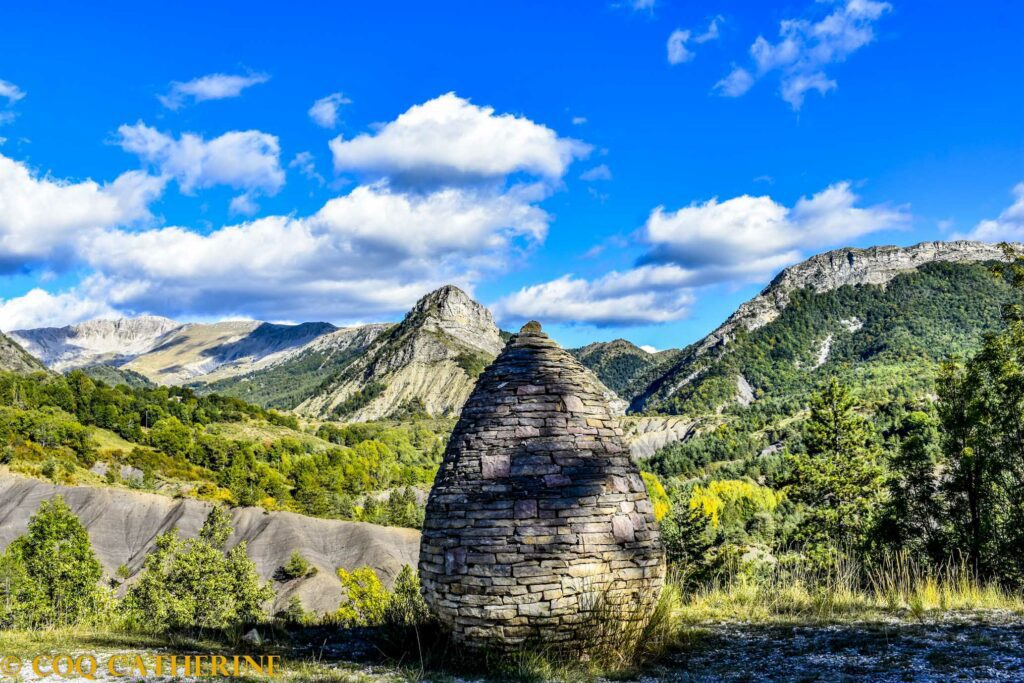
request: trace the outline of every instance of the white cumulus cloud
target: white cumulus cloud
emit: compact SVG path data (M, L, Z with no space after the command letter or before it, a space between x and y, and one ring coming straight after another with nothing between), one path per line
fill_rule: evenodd
M308 113L312 120L320 126L326 128L331 129L335 128L338 122L339 110L342 105L350 104L351 100L345 97L342 93L338 92L319 99L309 108Z
M551 281L523 288L499 300L492 308L500 320L517 320L536 319L546 323L590 324L598 327L643 325L673 321L685 317L695 299L693 292L686 288L692 275L675 265L648 265L621 272L613 271L593 280L566 275Z
M214 73L185 82L173 81L168 93L158 96L159 101L168 109L176 110L190 103L238 97L246 88L267 82L270 77L266 74L259 73L243 75L234 74Z
M503 267L512 251L541 241L547 232L548 215L526 199L510 194L451 188L425 194L404 194L382 186L359 186L347 195L330 200L316 214L303 218L271 216L201 234L177 226L139 232L107 231L93 236L82 248L82 258L100 274L97 279L115 307L178 314L168 306L219 316L243 311L255 316L272 319L332 316L337 319L379 314L385 301L387 311L400 311L429 289L451 279L470 284L482 271Z
M809 197L802 197L791 207L787 207L766 196L755 197L744 195L724 201L713 199L670 212L659 206L652 212L643 228L643 238L650 248L642 261L653 263L673 263L695 270L694 282L699 284L734 279L759 279L803 257L805 251L840 245L865 234L904 226L910 217L905 209L883 206L857 207L857 198L848 182L839 182Z
M953 236L954 239L971 239L990 242L1024 242L1024 181L1016 185L1012 191L1014 202L995 219L982 220L968 233L960 233Z
M744 195L723 201L713 199L668 212L663 206L652 211L639 235L647 251L634 268L589 279L567 276L525 288L500 300L495 310L505 319L516 321L532 317L544 321L591 324L597 326L626 326L667 322L685 317L696 297L696 288L727 282L743 283L763 280L784 267L805 258L808 251L839 245L870 232L903 227L909 217L905 209L880 206L859 207L849 183L839 182L788 207L767 196L755 197Z
M0 154L0 270L25 269L43 260L63 260L68 258L80 236L90 230L135 224L151 217L147 206L162 193L165 181L138 171L127 172L108 184L100 184L91 180L72 182L39 176L21 163Z
M159 174L174 178L184 194L218 185L226 185L237 189L256 190L273 195L285 184L285 174L280 164L280 145L277 137L257 130L231 131L210 140L193 133L186 133L177 138L146 125L141 121L133 125L121 125L118 130L120 147L156 168Z
M7 332L15 330L75 324L86 320L103 317L114 317L119 314L104 301L85 297L76 292L67 292L54 295L40 288L34 288L22 296L5 299L0 299L0 330Z
M230 210L244 216L257 211L256 198L274 192L284 181L277 138L255 131L237 131L209 140L189 132L177 138L141 123L121 127L119 144L151 166L158 177L135 170L107 186L85 185L109 206L119 207L120 214L75 223L83 226L68 243L68 261L87 275L72 289L51 295L67 302L99 302L113 311L195 317L245 317L269 320L324 319L341 322L376 319L401 313L428 291L450 281L471 291L476 282L515 263L546 239L550 217L539 204L558 188L569 164L585 147L521 116L502 115L450 95L429 102L378 129L353 156L361 160L351 168L376 172L345 194L331 199L312 215L269 215L201 231L188 226L122 228L123 216L146 214L148 181L163 187L173 177L185 193L220 184L239 189ZM298 153L289 165L311 178L318 178L312 153ZM407 184L401 174L412 170L426 178L428 169L437 170L429 183ZM67 321L71 314L53 313L54 320ZM66 204L57 198L42 204ZM45 181L58 188L66 183Z
M574 139L560 137L552 129L523 117L510 114L497 115L492 107L477 106L453 93L448 93L411 108L372 134L361 134L350 140L337 137L330 142L335 169L388 177L400 181L443 183L501 179L516 172L555 180L562 178L571 162L590 153L590 146Z

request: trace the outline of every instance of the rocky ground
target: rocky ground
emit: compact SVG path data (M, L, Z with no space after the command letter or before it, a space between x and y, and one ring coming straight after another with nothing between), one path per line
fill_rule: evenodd
M664 663L663 669L651 674L657 680L696 682L727 681L843 682L852 681L892 682L997 681L1024 681L1024 619L1001 614L994 619L990 613L983 622L967 617L919 623L898 623L817 627L799 626L711 626L696 630L687 646Z
M915 623L901 622L820 626L710 625L693 628L681 648L656 666L640 674L616 679L642 682L665 681L691 683L766 681L792 683L814 682L933 683L952 681L1024 681L1024 619L1017 615L986 612L983 620L967 614ZM349 673L365 680L388 681L405 679L410 672L368 663L373 657L373 648L357 638L335 643L328 638L317 644L315 655L321 666ZM441 681L485 681L483 677L426 671L425 679Z
M825 682L919 683L1024 681L1024 619L1019 615L986 612L983 619L962 615L915 623L901 622L820 626L710 625L691 628L680 649L646 672L600 680L695 683L730 682ZM255 676L250 681L276 680L285 683L312 681L347 683L398 683L411 680L463 683L491 680L479 675L460 674L455 670L422 670L411 654L406 662L384 661L370 634L318 627L283 641L241 647L245 651L281 654L281 671L273 677ZM19 641L16 646L0 631L0 648L6 656L16 652L25 662L17 678L24 681L41 680L28 663L34 654L64 652L93 654L101 663L95 680L154 680L137 677L112 678L104 668L111 654L142 655L148 666L155 654L222 651L218 646L129 643L129 636L85 638L75 633L67 642L38 644ZM590 677L569 672L562 679L584 682ZM545 678L524 670L524 680L537 683ZM50 676L46 680L87 680L80 676ZM499 680L511 680L507 674Z

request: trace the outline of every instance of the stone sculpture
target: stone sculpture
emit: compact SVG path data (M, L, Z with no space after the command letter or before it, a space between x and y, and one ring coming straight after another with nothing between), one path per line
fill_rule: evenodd
M512 649L528 641L570 647L597 609L606 619L610 604L617 619L643 620L657 599L665 576L665 557L653 511L643 483L595 377L531 322L509 341L497 359L482 373L453 433L427 503L419 565L424 596L433 613L463 645L500 651Z

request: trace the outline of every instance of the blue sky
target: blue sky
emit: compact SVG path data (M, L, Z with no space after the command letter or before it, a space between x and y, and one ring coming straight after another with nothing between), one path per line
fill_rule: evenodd
M640 0L620 3L367 3L290 7L256 3L183 3L142 11L135 4L23 3L5 9L0 42L0 328L63 324L98 316L153 313L190 321L231 317L344 323L395 319L429 288L450 281L469 288L511 328L535 316L567 346L620 337L659 348L685 345L709 331L783 266L828 248L966 237L1024 239L1024 52L1024 4L861 0L768 2Z

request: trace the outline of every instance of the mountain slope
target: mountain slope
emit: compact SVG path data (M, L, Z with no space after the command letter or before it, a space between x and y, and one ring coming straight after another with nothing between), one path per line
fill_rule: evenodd
M421 409L433 416L456 414L468 396L478 375L503 347L502 340L490 312L457 287L448 285L423 297L406 316L403 321L375 339L362 354L333 377L326 380L316 393L296 407L298 412L315 417L332 417L352 421L362 421L386 417L401 409Z
M63 327L17 330L10 335L51 369L62 372L77 368L88 368L95 375L102 366L120 367L136 373L157 384L176 385L192 382L212 382L255 371L282 361L317 339L336 330L335 326L321 322L285 325L253 321L228 321L209 324L197 323L184 324L155 315L113 320L95 320Z
M783 271L759 296L742 305L724 324L702 340L684 350L670 369L655 379L633 400L633 410L689 414L718 411L734 402L748 403L768 394L779 395L806 390L823 374L845 369L859 377L858 383L878 391L927 386L937 363L949 355L975 348L984 332L998 326L1000 306L1011 296L1007 286L993 278L983 263L1004 258L997 246L973 242L923 243L909 248L842 249L822 254ZM887 368L884 376L872 376L873 369Z
M336 570L339 566L350 570L369 565L389 585L404 565L416 566L420 534L415 530L336 520L314 518L288 512L268 512L260 508L237 507L230 510L234 532L227 546L232 547L243 541L261 579L270 580L295 550L319 570L315 575L274 585L277 592L272 611L286 608L292 596L298 595L307 609L329 613L337 608L341 589ZM111 576L124 564L131 577L139 572L158 535L175 526L185 538L196 536L211 508L211 503L118 489L77 486L57 486L47 482L0 473L0 550L26 531L28 522L42 501L61 495L86 527L93 547L107 575Z
M304 346L315 339L336 329L328 323L305 323L298 325L281 325L256 321L228 321L209 324L186 324L163 336L157 346L126 363L124 367L140 374L159 384L182 384L197 378L210 381L254 370Z
M74 325L56 328L39 328L13 331L10 335L30 353L41 360L49 368L59 372L96 363L120 364L154 348L166 334L182 326L171 319L154 316L142 316L135 318L125 318L114 320L94 320Z
M674 349L650 353L624 339L617 339L610 342L598 342L568 351L586 367L593 371L604 384L627 402L646 386L643 381L654 369L665 366L678 356L679 351Z
M22 373L46 370L45 366L28 352L12 338L0 332L0 369L18 373Z
M280 358L272 358L241 374L218 378L219 371L199 379L206 383L196 387L201 393L213 392L237 397L267 408L292 409L314 394L325 381L339 373L363 353L374 340L394 326L388 323L366 325L339 329L319 337L297 351Z

